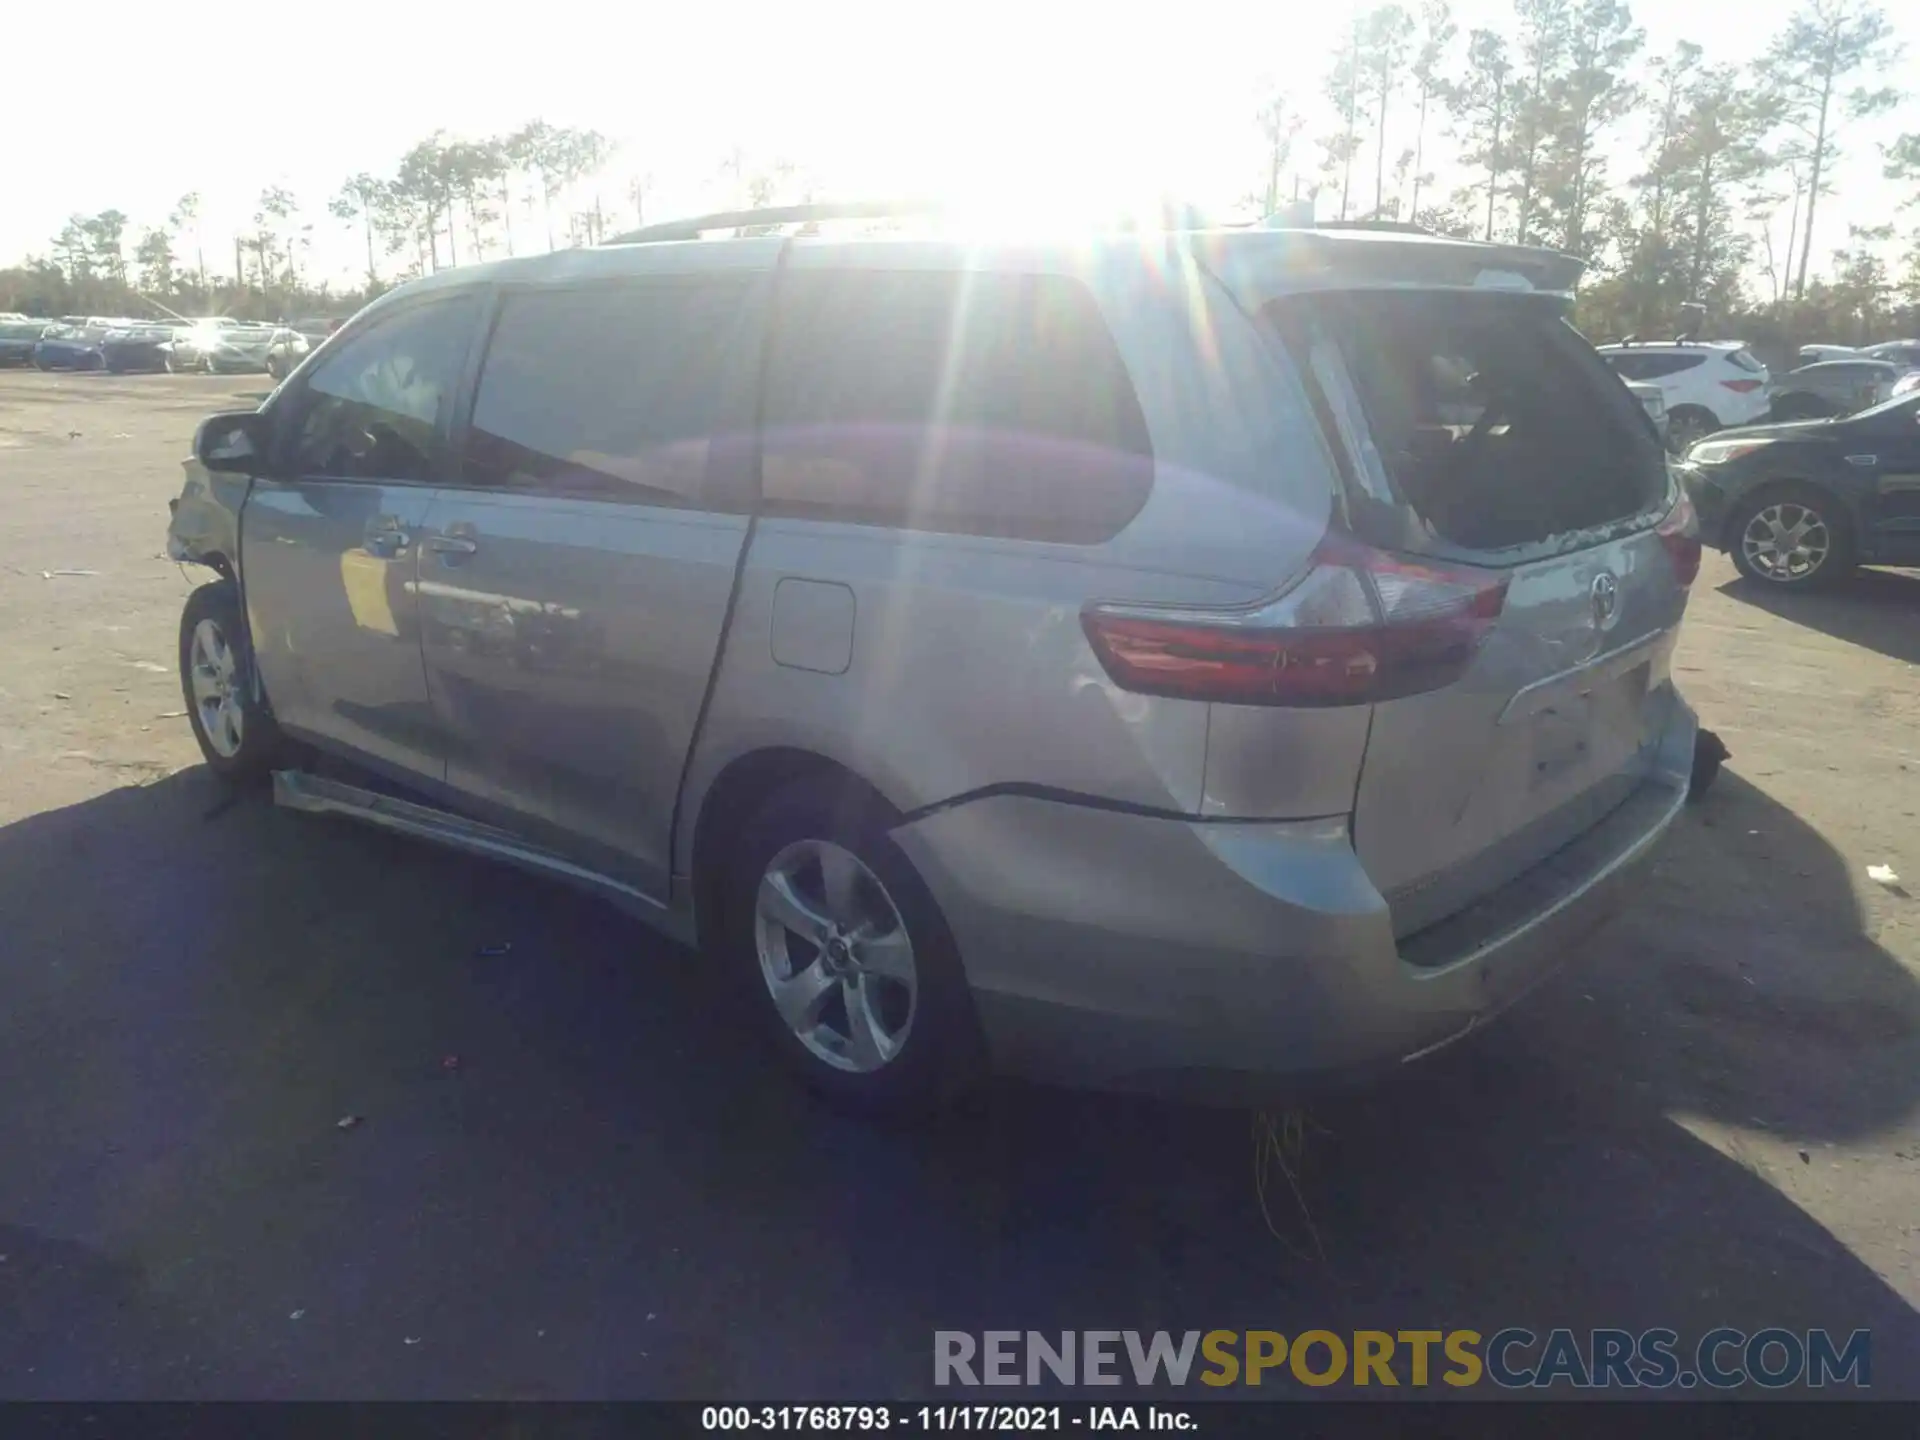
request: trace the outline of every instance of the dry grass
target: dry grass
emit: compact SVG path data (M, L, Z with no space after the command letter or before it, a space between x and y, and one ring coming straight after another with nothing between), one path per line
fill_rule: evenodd
M1262 1215L1271 1234L1294 1255L1303 1260L1327 1264L1327 1256L1301 1185L1301 1171L1309 1134L1317 1130L1303 1109L1294 1108L1281 1112L1257 1110L1251 1116L1254 1181ZM1276 1188L1273 1180L1275 1170L1285 1179L1311 1252L1290 1238L1275 1221L1270 1195Z

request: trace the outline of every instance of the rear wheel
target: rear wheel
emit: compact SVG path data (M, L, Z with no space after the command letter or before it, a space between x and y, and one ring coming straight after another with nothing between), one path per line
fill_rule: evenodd
M971 999L951 936L925 883L886 833L893 817L880 803L839 782L801 781L774 794L740 832L719 898L718 937L730 987L778 1053L809 1087L837 1104L863 1113L897 1115L924 1112L959 1093L979 1074L982 1053Z
M290 746L263 703L255 697L252 657L246 637L236 586L223 579L197 588L188 598L182 614L179 645L181 677L191 727L209 767L224 778L237 782L258 779L286 760Z
M1781 588L1808 588L1844 577L1855 565L1850 523L1838 499L1811 485L1797 484L1765 490L1751 497L1733 516L1729 531L1731 556L1740 572L1753 581Z

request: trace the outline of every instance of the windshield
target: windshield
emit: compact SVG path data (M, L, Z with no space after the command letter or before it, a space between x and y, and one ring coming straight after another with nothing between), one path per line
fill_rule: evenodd
M1845 418L1851 423L1904 410L1911 411L1920 411L1920 392L1908 392L1859 411Z

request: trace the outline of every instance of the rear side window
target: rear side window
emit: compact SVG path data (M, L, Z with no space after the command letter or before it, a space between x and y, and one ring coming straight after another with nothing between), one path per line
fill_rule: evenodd
M1632 380L1653 380L1699 366L1705 357L1697 354L1608 352L1603 357L1620 374Z
M465 443L465 483L675 506L724 508L710 483L715 443L740 430L747 415L740 363L747 349L750 281L706 279L515 293L504 299L490 342Z
M764 410L762 485L768 513L916 530L944 531L1082 544L1109 540L1139 512L1151 491L1152 465L1144 418L1122 359L1090 293L1075 280L1050 275L851 271L791 273L781 281Z

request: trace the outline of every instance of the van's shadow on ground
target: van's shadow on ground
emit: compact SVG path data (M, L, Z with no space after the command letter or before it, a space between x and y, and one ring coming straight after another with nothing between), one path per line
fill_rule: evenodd
M595 902L502 870L345 825L275 811L259 796L223 810L209 776L195 770L0 829L0 906L8 939L0 993L0 1346L0 1395L869 1397L929 1391L935 1328L1408 1328L1812 1326L1874 1328L1877 1391L1920 1385L1920 1336L1906 1304L1759 1173L1693 1137L1676 1115L1819 1144L1864 1135L1911 1114L1920 1095L1915 985L1861 930L1844 866L1813 832L1730 772L1674 838L1643 906L1505 1024L1382 1090L1318 1105L1302 1183L1326 1261L1300 1259L1270 1233L1255 1198L1247 1116L1005 1085L928 1133L888 1133L822 1114L767 1067L696 975L696 963ZM1299 1212L1281 1201L1272 1216L1293 1246L1309 1244Z
M1826 589L1804 592L1783 592L1737 576L1720 587L1723 594L1789 621L1910 664L1920 664L1920 572L1882 569L1863 569Z

